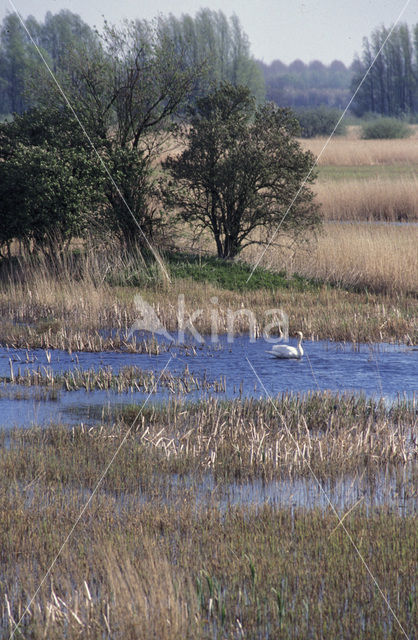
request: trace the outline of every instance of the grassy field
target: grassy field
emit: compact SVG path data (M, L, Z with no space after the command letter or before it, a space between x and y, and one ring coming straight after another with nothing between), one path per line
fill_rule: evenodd
M400 225L372 224L357 222L347 222L343 224L329 222L324 224L323 232L318 236L316 243L307 250L287 253L273 247L265 255L262 264L271 269L286 269L319 282L334 284L343 290L366 291L393 297L413 296L418 293L417 278L418 261L417 252L418 228ZM250 261L255 261L259 251L254 249L246 254Z
M303 147L309 149L318 157L319 177L314 189L322 206L323 215L326 220L365 220L418 221L418 127L414 128L414 136L405 140L359 140L359 127L351 127L347 137L333 137L327 145L327 138L319 138L302 141Z
M378 221L401 222L418 222L418 178L407 178L400 174L398 178L394 176L366 178L364 177L320 179L314 189L321 206L324 219L334 221ZM418 228L409 231L418 237Z
M312 151L315 156L320 156L318 162L319 167L326 165L343 166L390 165L418 165L418 127L414 127L415 133L411 138L398 140L359 140L359 130L351 131L348 136L334 136L328 143L328 138L319 138L300 140L303 147Z

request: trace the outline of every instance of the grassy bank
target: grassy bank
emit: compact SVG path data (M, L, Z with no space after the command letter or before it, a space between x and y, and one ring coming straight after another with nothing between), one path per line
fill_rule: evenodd
M375 341L416 342L416 310L415 245L408 230L395 228L360 229L346 225L328 226L315 251L292 254L273 248L265 255L264 264L273 270L258 269L246 290L245 283L250 273L250 266L199 256L169 258L166 263L173 280L168 282L152 263L147 267L139 256L121 257L87 253L78 257L76 265L54 261L52 266L46 262L37 263L36 268L29 262L18 271L3 273L0 283L0 342L4 345L27 348L58 348L66 350L124 350L149 353L159 348L154 341L127 342L124 336L138 316L134 299L137 292L149 303L168 330L177 331L179 295L184 297L184 321L200 309L193 323L201 333L211 333L216 309L216 329L220 334L228 330L228 313L234 313L233 325L236 332L248 332L249 324L245 308L255 314L260 333L266 324L269 310L282 309L289 316L291 332L301 329L307 337L360 342ZM244 254L249 264L259 256L258 251ZM288 277L285 272L303 274ZM105 333L111 329L120 333Z

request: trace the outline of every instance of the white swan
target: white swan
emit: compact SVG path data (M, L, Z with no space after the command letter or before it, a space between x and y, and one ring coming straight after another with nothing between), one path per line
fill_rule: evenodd
M297 346L296 348L288 345L274 345L271 351L266 352L273 355L278 358L285 359L300 359L303 355L303 349L301 345L303 337L302 332L298 331L297 334L299 336Z

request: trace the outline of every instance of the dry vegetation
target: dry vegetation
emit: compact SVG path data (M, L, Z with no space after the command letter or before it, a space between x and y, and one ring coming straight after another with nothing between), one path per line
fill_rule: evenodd
M208 380L206 376L200 376L189 372L187 366L181 375L174 375L168 371L164 371L160 374L153 371L147 371L135 366L124 366L117 372L110 366L85 369L78 367L72 370L61 372L54 372L52 367L44 366L33 369L26 369L22 373L20 366L16 367L10 358L10 375L6 377L0 377L0 383L18 385L29 387L39 386L52 391L63 389L67 391L76 391L83 389L89 392L96 390L111 390L116 393L139 392L150 394L166 390L173 394L189 393L194 391L207 392L225 392L225 380L222 376L219 380ZM46 351L46 356L50 359L50 352ZM196 355L196 351L194 347L192 352Z
M405 495L413 496L416 468L407 466L415 459L416 415L413 405L403 403L391 408L359 398L316 394L306 397L286 396L276 400L277 413L268 401L211 402L193 405L174 402L162 409L147 409L131 433L94 497L90 494L137 412L137 407L125 412L125 421L92 429L52 426L46 429L14 430L3 437L0 459L0 487L2 570L0 585L1 637L8 638L89 496L91 503L23 620L23 637L145 639L293 637L365 637L402 638L402 633L331 510L293 505L225 506L218 496L231 480L309 477L306 459L321 479L333 483L346 471L366 478L372 488L379 468L400 487L409 476L410 486L403 487ZM347 511L344 523L396 613L405 633L411 633L416 622L416 595L414 589L416 530L413 516L384 508L363 509L359 505ZM203 496L199 486L210 471L216 477L216 490Z
M382 178L377 177L368 180L360 179L351 179L334 181L328 180L319 180L314 188L325 220L359 221L370 221L409 222L418 221L418 180ZM415 241L418 242L418 228L409 228L410 235L415 236Z
M315 156L320 156L318 164L323 165L358 166L363 165L390 165L403 164L418 165L418 127L415 127L415 132L412 138L396 140L360 140L357 132L351 131L348 136L334 136L327 145L327 138L317 138L301 141L303 148L311 150Z
M346 137L333 137L328 143L326 137L300 141L303 147L312 151L315 156L319 156L318 166L330 169L341 168L339 172L329 171L331 179L320 177L314 188L322 207L323 214L326 220L359 220L418 221L418 127L414 127L415 133L412 138L400 140L359 140L357 127L352 127ZM373 174L365 181L362 169Z
M365 223L352 223L325 223L323 229L316 242L305 251L300 249L295 253L272 247L266 254L262 263L266 267L272 269L285 269L290 273L295 272L322 282L333 283L343 288L387 294L392 301L396 296L399 300L404 296L416 296L418 292L418 256L417 252L418 232L414 227L379 224L369 225ZM255 261L259 254L258 250L247 251L246 256L249 261Z
M342 474L374 474L380 469L395 470L397 466L417 462L417 418L413 402L399 402L390 410L382 403L352 395L340 396L328 393L313 393L304 397L285 393L272 403L267 400L239 399L227 401L212 397L194 405L176 397L164 406L148 409L136 419L140 407L125 408L121 419L114 415L116 422L87 429L83 427L52 427L45 429L11 430L7 447L2 452L0 463L1 474L14 483L29 483L42 472L43 476L68 485L81 483L86 489L93 489L112 452L124 438L129 439L118 455L118 460L103 480L103 487L110 491L135 492L139 481L142 487L161 481L154 477L157 467L160 474L190 474L200 477L210 471L218 483L233 479L309 477L312 469L320 478L335 479Z
M387 271L387 279L376 280L381 261L377 267L369 260L369 271L365 275L364 264L355 269L352 262L344 264L344 250L349 256L353 249L347 244L335 254L341 269L336 270L326 249L325 235L318 246L324 249L322 268L319 259L312 260L312 252L299 255L300 264L288 262L287 267L303 270L307 273L313 268L316 276L344 286L376 286L380 294L351 291L325 285L299 290L292 288L276 290L260 289L246 292L230 291L211 284L178 279L171 284L159 278L154 285L139 289L135 287L112 287L98 277L95 271L87 272L76 282L65 269L60 275L50 273L47 268L40 273L25 272L23 279L7 281L0 288L0 342L11 347L98 351L105 350L121 350L150 353L155 353L162 349L154 340L126 341L126 334L138 315L134 302L134 296L138 291L154 308L163 325L175 332L178 328L178 297L184 294L185 308L185 320L198 309L203 310L194 323L198 331L210 334L212 327L213 299L217 298L218 330L221 334L228 330L228 310L235 312L234 327L237 333L249 330L248 317L240 311L243 306L255 313L260 332L266 324L266 311L282 308L290 317L290 331L302 330L307 337L360 342L375 341L401 341L410 343L416 341L416 299L406 294L416 283L412 282L414 259L410 256L408 272L405 268L408 254L399 250L404 270L399 270L399 280L394 287L393 276ZM265 258L267 264L281 269L283 257L273 249ZM101 331L108 328L117 330L116 334L105 337ZM388 241L380 255L382 261L388 258ZM371 272L375 275L375 283L371 278ZM335 239L329 242L334 248ZM347 279L348 268L351 279Z

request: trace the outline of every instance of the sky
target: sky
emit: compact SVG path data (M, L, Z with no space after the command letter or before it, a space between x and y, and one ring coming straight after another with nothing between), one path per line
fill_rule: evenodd
M418 23L418 0L339 0L178 0L174 2L167 0L0 0L0 22L15 6L24 19L30 14L43 21L46 11L57 13L63 8L80 15L86 23L99 28L103 25L103 15L110 23L117 23L125 18L132 19L142 18L151 19L159 14L179 16L184 13L194 15L200 8L207 7L214 10L222 10L228 17L235 13L239 18L242 26L249 38L253 55L268 64L276 58L287 64L298 58L306 62L317 59L326 64L337 58L349 66L356 53L361 54L363 36L369 36L376 27L392 25L406 5L401 21L412 25Z

